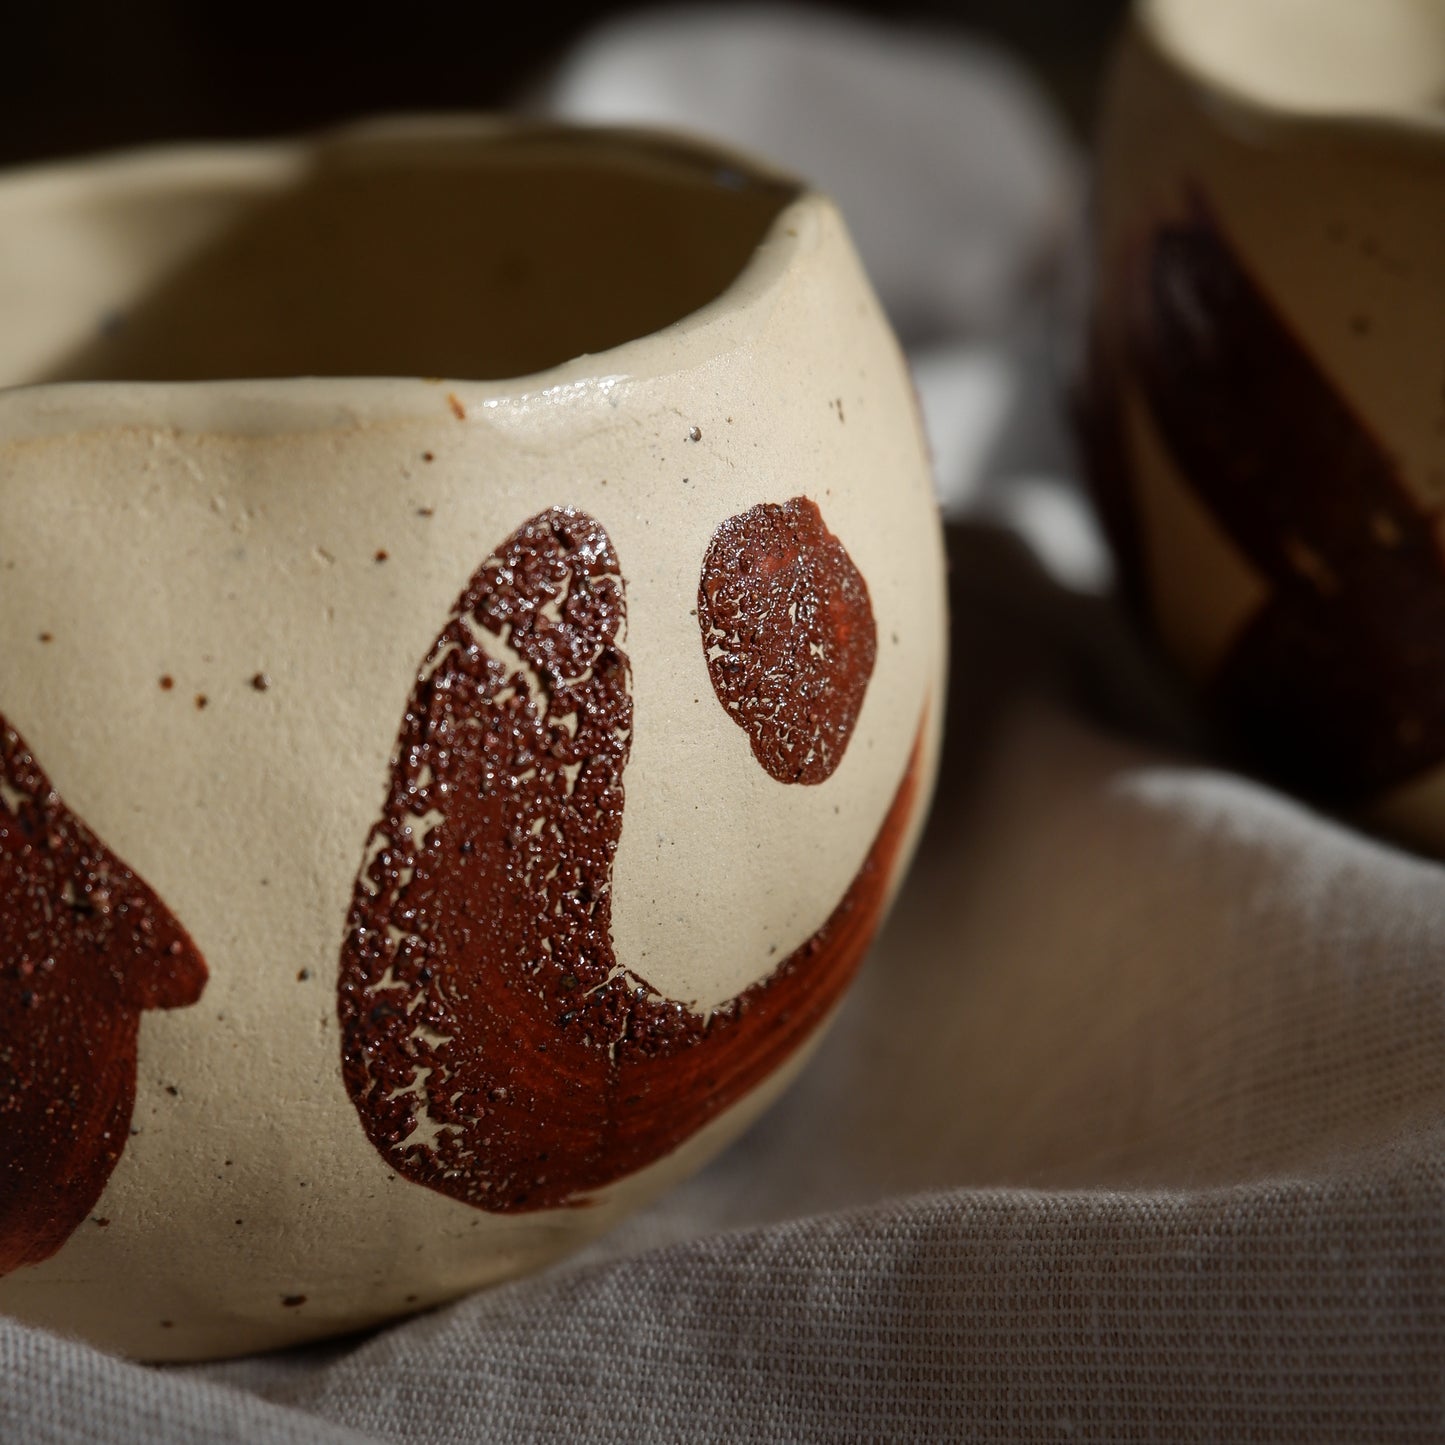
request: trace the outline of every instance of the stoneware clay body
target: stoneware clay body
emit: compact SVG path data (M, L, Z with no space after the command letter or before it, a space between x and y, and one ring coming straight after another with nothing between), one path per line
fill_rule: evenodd
M1363 812L1445 850L1445 235L1445 4L1440 0L1212 0L1149 0L1139 6L1113 80L1100 143L1095 315L1086 397L1094 483L1134 602L1258 767L1329 805Z
M898 349L828 201L737 159L668 138L464 121L366 127L305 145L160 153L17 174L0 190L0 872L0 1310L142 1357L181 1359L256 1350L367 1325L540 1266L583 1243L705 1161L755 1118L797 1072L859 964L916 839L935 769L944 638L940 541L915 408Z

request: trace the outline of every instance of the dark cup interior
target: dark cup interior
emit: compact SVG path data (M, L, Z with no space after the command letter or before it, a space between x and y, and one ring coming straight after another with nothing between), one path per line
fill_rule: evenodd
M133 185L108 185L101 200L69 187L66 200L32 207L38 222L31 250L25 245L25 207L6 208L9 262L0 272L0 296L23 289L34 308L34 286L49 287L57 322L79 340L62 359L28 371L22 361L1 366L0 383L91 380L191 380L312 375L414 375L482 379L524 375L655 332L718 297L740 273L796 189L737 170L704 150L665 139L597 132L528 128L457 136L366 139L346 136L319 146L290 174L227 186L224 166L210 183L192 166L178 185L141 168ZM115 259L116 291L79 318L63 267L43 265L47 237L66 221L101 228L105 273ZM182 256L148 261L147 238L160 235L169 215L185 226L211 211L224 218ZM55 205L70 205L74 217L56 216Z

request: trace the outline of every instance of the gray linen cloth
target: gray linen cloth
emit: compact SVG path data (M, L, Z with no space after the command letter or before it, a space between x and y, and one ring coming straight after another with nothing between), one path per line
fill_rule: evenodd
M1016 214L952 279L949 336L910 326L910 298L895 308L914 349L952 524L954 667L946 764L928 835L894 914L825 1045L792 1093L713 1167L573 1261L372 1335L287 1354L201 1367L147 1369L0 1319L0 1441L426 1442L637 1439L1095 1441L1445 1440L1445 867L1372 840L1256 783L1201 762L1186 709L1130 637L1103 594L1108 564L1068 478L1047 351L1037 343L1038 264L1010 273L1025 248L1046 263L1071 200L1066 146L1040 124L1038 103L997 60L954 45L955 85L927 93L936 135L956 103L988 134L1031 135L998 175L977 155L956 169L964 191L1011 186ZM906 76L937 62L943 40L874 35L811 15L733 11L658 17L598 37L546 99L558 110L668 118L669 47L720 67L766 56L757 88L809 97L811 135L866 130L875 169L898 181L886 151L917 132ZM874 246L911 248L917 262L868 255L877 275L949 275L949 238L904 216ZM784 106L777 136L735 133L809 171ZM877 102L828 78L867 59ZM969 302L970 285L1011 287L1012 307ZM837 180L867 208L868 174Z

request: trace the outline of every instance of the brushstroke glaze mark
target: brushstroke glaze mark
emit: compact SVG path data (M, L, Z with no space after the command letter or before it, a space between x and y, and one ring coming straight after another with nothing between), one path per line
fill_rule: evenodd
M619 644L625 621L624 584L611 541L597 521L572 509L555 509L526 522L476 573L420 670L402 725L384 810L367 843L343 945L338 999L344 1079L368 1138L399 1175L480 1209L509 1213L585 1204L592 1192L665 1156L776 1070L838 1003L880 919L916 796L916 766L912 763L863 868L827 923L764 979L706 1017L660 995L614 956L611 934L612 865L621 830L632 721L629 663Z
M748 736L754 755L770 776L783 783L818 784L830 777L841 761L853 731L876 659L876 628L866 583L841 542L828 530L815 503L798 496L783 504L762 504L723 522L713 535L704 560L698 594L698 618L712 684L721 705Z
M0 715L0 1274L53 1256L93 1209L124 1149L135 1099L139 1018L143 1009L186 1007L199 1000L208 977L205 964L193 941L156 895L65 806L18 732Z
M1131 293L1128 352L1160 436L1181 476L1232 541L1271 584L1271 596L1239 634L1212 686L1219 709L1267 772L1324 800L1348 805L1400 784L1445 762L1445 565L1436 536L1438 516L1414 499L1392 459L1252 276L1206 204L1196 196L1186 217L1155 232Z

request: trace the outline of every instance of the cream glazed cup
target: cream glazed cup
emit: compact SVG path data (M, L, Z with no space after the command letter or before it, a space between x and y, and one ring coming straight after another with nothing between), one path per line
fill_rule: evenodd
M1140 0L1108 91L1097 159L1096 289L1089 388L1095 490L1116 545L1126 587L1162 643L1259 769L1325 803L1389 823L1445 851L1445 327L1445 0Z
M840 1000L914 847L936 768L945 637L940 531L905 365L835 210L825 198L751 163L675 137L470 120L364 126L301 144L165 151L21 172L0 189L0 1001L0 1310L144 1359L204 1358L264 1349L368 1325L548 1264L698 1167L748 1125L793 1078Z

